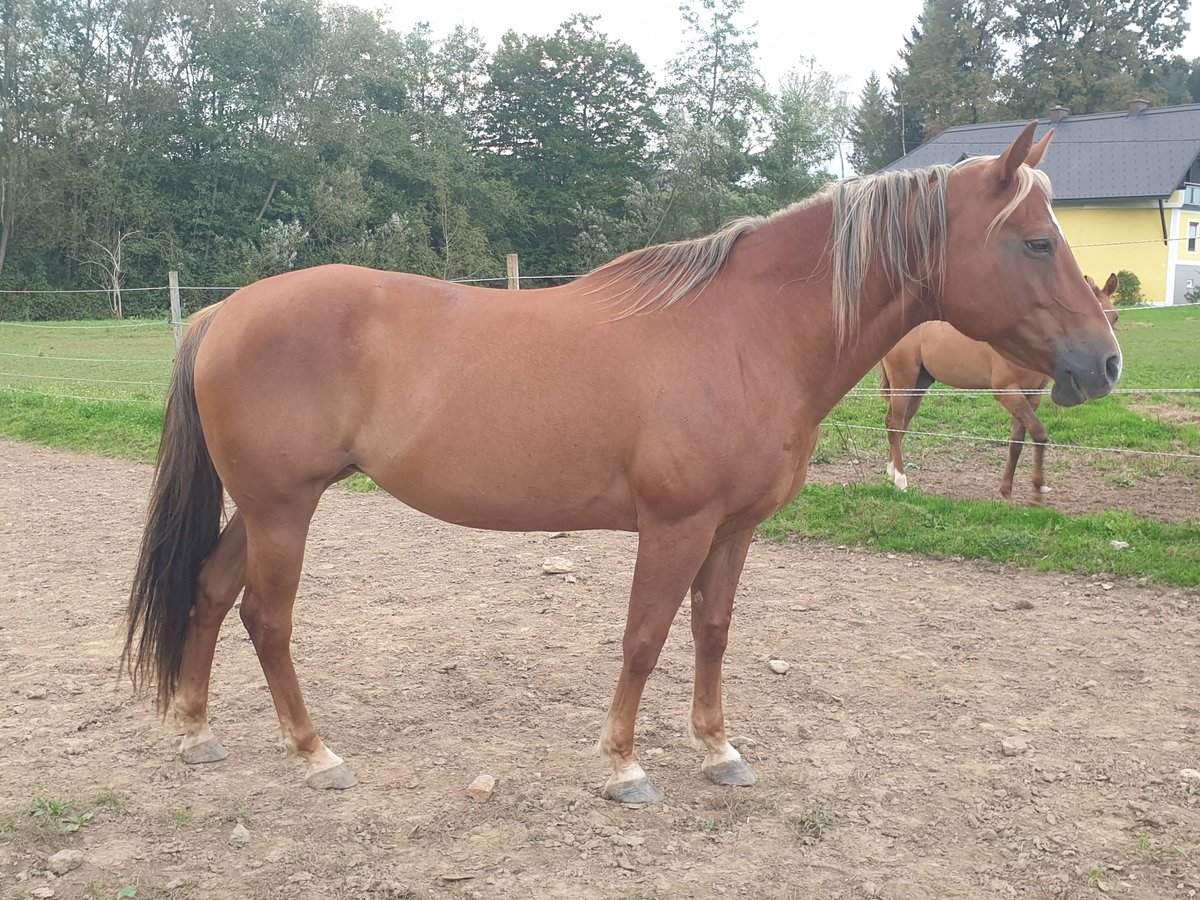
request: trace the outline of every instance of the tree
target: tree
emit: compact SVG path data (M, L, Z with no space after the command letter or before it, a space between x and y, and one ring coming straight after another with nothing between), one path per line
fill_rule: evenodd
M872 71L865 85L858 105L852 115L847 134L851 143L850 161L855 171L862 175L877 171L900 156L892 151L900 144L894 126L894 120L877 74Z
M926 0L918 22L905 42L899 74L894 80L903 96L906 118L919 122L923 137L930 138L950 127L993 120L1002 116L1003 98L998 92L1002 55L998 39L1000 27L999 9L992 0Z
M1011 0L1005 5L1005 31L1016 48L1017 59L1010 85L1013 111L1020 116L1045 115L1049 108L1061 104L1077 115L1118 109L1137 95L1157 103L1167 98L1162 85L1162 67L1181 43L1187 27L1185 16L1190 0Z
M596 31L593 17L573 16L548 37L505 34L492 62L485 104L485 123L488 164L518 188L529 210L528 231L521 238L521 252L544 273L574 270L569 247L579 227L575 209L595 209L607 215L618 215L630 182L648 178L648 146L659 125L648 88L651 79L633 49Z
M760 190L771 198L772 204L778 207L787 206L813 193L831 177L822 167L838 156L849 118L847 98L838 78L818 68L814 59L802 59L800 66L787 73L782 80L779 92L770 98L768 113L770 136L758 164L761 181Z
M685 46L669 65L669 79L661 95L667 110L667 148L671 219L664 223L665 238L689 237L715 230L730 218L753 211L754 198L750 188L757 162L756 152L763 146L769 97L755 59L757 44L753 39L753 25L744 28L736 22L743 9L743 0L699 0L698 8L687 1L680 6L686 40Z

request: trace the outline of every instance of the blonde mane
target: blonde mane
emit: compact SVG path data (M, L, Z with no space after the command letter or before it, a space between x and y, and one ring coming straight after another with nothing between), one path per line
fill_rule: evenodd
M946 259L946 194L949 175L958 168L987 163L997 157L975 157L960 162L911 170L882 172L837 182L822 193L768 217L747 217L736 220L714 234L696 239L653 246L625 254L590 273L599 281L588 293L605 293L605 302L619 309L618 318L665 309L690 296L694 299L716 277L739 238L795 210L829 199L833 206L833 233L828 246L833 266L832 304L835 332L839 347L855 334L859 328L858 301L872 264L880 264L891 290L914 289L936 300L942 289ZM1023 165L1016 170L1016 194L991 222L983 237L986 244L995 229L1003 225L1036 186L1050 197L1050 182L1045 173Z

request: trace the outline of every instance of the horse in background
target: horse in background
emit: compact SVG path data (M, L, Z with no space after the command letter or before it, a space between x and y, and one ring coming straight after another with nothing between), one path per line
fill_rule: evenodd
M888 405L887 424L890 449L886 472L900 490L908 489L901 442L929 387L937 382L961 389L993 389L995 398L1012 415L1008 459L1000 484L1000 494L1010 500L1014 474L1028 432L1033 439L1034 453L1032 488L1034 502L1041 502L1042 494L1050 490L1044 482L1044 456L1049 434L1036 413L1050 379L1046 374L1016 365L986 342L973 340L942 320L923 323L904 336L879 364L880 386ZM1110 275L1102 289L1088 276L1084 276L1112 326L1116 324L1119 315L1111 299L1119 287L1116 273Z
M720 785L752 785L755 775L726 737L721 673L737 584L757 526L801 491L822 419L904 334L924 320L941 318L1054 380L1056 401L1068 405L1108 393L1121 373L1120 349L1053 218L1049 179L1035 167L1049 145L1049 133L1034 146L1032 121L1000 156L856 178L770 217L738 221L709 237L634 251L568 285L510 293L340 264L290 272L249 285L194 318L177 356L143 541L129 599L123 663L138 688L156 682L159 710L174 709L183 731L182 760L208 764L228 755L207 719L210 674L221 623L243 593L240 611L274 700L285 747L307 765L306 783L318 789L346 789L357 781L351 769L321 740L306 708L290 651L292 619L310 521L326 488L361 471L400 501L444 521L476 528L518 531L625 530L639 534L616 686L598 745L611 770L603 795L619 802L646 803L663 798L637 760L634 737L638 706L677 611L690 590L695 676L689 731L704 750L702 774ZM412 635L395 634L395 667L402 678ZM237 508L222 528L223 488Z

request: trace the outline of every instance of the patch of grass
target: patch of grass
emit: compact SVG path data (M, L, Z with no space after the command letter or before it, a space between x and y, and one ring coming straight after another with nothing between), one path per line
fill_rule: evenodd
M53 796L40 795L35 797L31 804L0 819L0 833L6 841L17 846L57 846L63 843L74 833L92 824L95 814L91 809L82 809L72 802Z
M355 473L341 483L348 489L355 492L369 492L379 490L378 486L367 476L361 473Z
M797 500L763 524L763 534L779 541L798 535L878 550L990 559L1036 569L1150 578L1184 586L1200 585L1200 529L1193 524L1166 524L1137 518L1120 510L1088 516L1068 516L1051 509L1015 506L1003 502L955 500L923 495L913 489L904 494L885 484L845 486L808 485ZM1118 550L1110 545L1113 540L1128 541L1130 547Z
M783 820L788 829L799 838L807 842L815 842L821 839L828 828L832 826L835 818L833 813L821 807L817 807L802 814L793 814L785 816Z
M184 827L192 823L192 816L190 811L183 809L172 811L169 816L171 823L177 827Z

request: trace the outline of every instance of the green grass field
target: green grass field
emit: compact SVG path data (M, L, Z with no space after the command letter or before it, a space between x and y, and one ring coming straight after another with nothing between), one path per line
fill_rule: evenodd
M1123 513L1080 517L992 502L971 502L897 492L880 482L886 444L884 405L874 371L861 382L863 393L848 397L828 416L814 459L821 463L859 452L877 460L866 483L844 487L809 486L795 503L764 525L764 534L781 539L796 534L879 549L985 558L1039 568L1152 577L1177 584L1200 584L1200 523L1172 526L1142 521ZM173 335L167 322L58 322L28 326L0 322L0 435L61 448L153 462L162 420L162 406L174 355ZM1200 409L1200 394L1155 393L1158 388L1200 388L1200 308L1123 311L1117 330L1126 360L1120 389L1130 391L1065 410L1045 401L1040 409L1059 453L1073 452L1063 444L1200 454L1200 428L1174 422ZM1007 439L1008 415L990 396L928 396L912 425L913 430ZM910 434L905 445L915 454L959 453L978 442ZM1135 457L1092 453L1095 466L1118 472ZM1117 538L1131 542L1129 551L1112 551L1110 541ZM351 487L370 488L364 478Z

